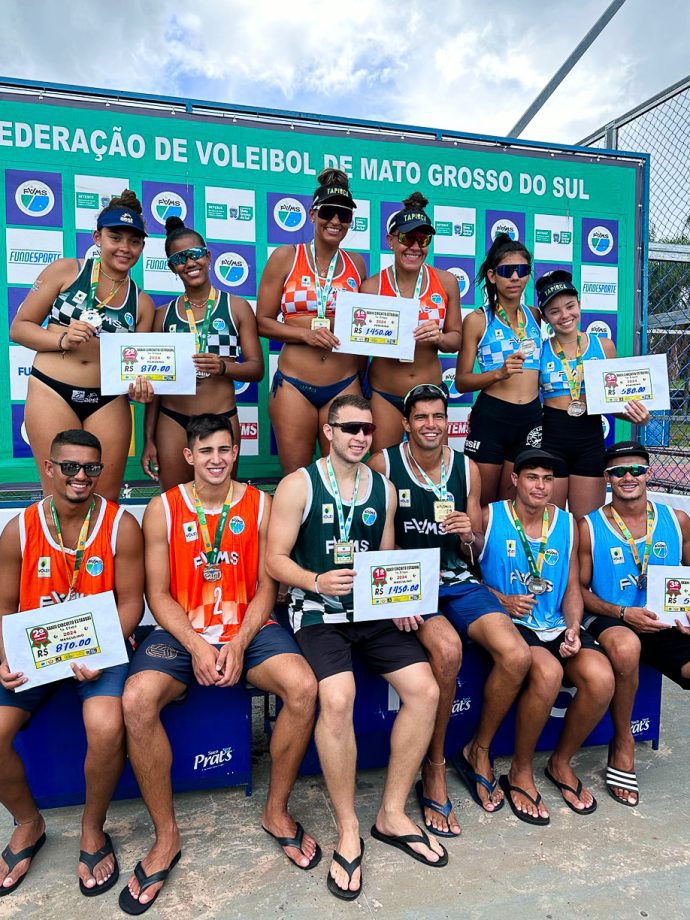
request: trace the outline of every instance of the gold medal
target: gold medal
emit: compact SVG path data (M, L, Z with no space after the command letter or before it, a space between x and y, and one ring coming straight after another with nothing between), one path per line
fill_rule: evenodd
M354 541L336 541L334 549L334 563L337 565L352 565L354 562Z
M454 501L448 500L436 500L433 502L434 514L434 521L441 524L455 509Z
M311 318L311 329L315 330L323 328L330 330L330 320L325 317L317 317L319 316Z

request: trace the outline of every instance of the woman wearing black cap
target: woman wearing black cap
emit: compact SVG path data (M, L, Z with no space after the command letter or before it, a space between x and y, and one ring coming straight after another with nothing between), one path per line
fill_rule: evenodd
M535 286L539 308L544 319L551 327L552 335L544 343L541 357L540 386L544 402L543 415L542 448L563 458L568 471L555 480L553 501L563 508L567 506L576 519L588 514L603 505L606 492L604 477L604 435L601 415L587 415L583 363L588 360L602 360L616 357L616 349L611 339L581 332L579 294L572 282L572 274L563 270L554 270L538 279ZM642 401L627 402L625 412L620 417L634 424L646 425L651 417Z
M418 385L425 383L441 384L442 372L438 352L453 353L459 349L461 340L460 294L457 280L450 272L433 268L425 263L435 229L424 209L429 201L419 192L415 192L402 202L403 207L389 218L387 240L394 255L393 265L364 282L361 289L365 293L411 298L419 301L418 324L414 331L416 345L414 361L407 362L396 359L377 357L372 360L369 370L372 414L377 427L372 444L372 452L398 444L402 437L403 402L405 394Z
M185 333L194 332L198 351L194 358L197 380L197 394L184 396L167 395L155 398L147 407L144 428L145 443L141 460L144 471L151 479L160 479L163 492L189 479L190 468L182 453L187 444L186 428L191 415L210 413L225 416L231 422L234 443L240 446L240 428L235 398L234 381L258 381L263 378L264 364L254 313L246 300L215 289L210 278L210 252L203 237L177 217L169 217L165 224L166 234L165 249L170 269L183 283L184 293L156 312L153 331ZM241 351L242 361L237 360Z
M62 258L51 264L40 274L12 323L10 334L12 340L37 352L29 381L25 412L26 431L44 489L48 488L44 470L53 438L60 431L79 428L92 432L102 443L104 468L98 483L99 493L112 500L118 499L131 437L131 413L126 396L102 396L100 388L100 360L99 333L149 332L152 328L154 303L129 277L129 272L142 254L146 232L141 206L134 192L128 189L111 200L98 216L94 240L101 250L99 256L81 260ZM130 398L146 403L152 396L151 384L141 378L130 389Z
M526 447L539 447L541 435L541 404L539 398L539 360L541 348L541 335L538 310L520 304L531 273L532 256L523 244L505 234L497 234L478 272L477 281L484 284L486 302L466 317L463 329L463 341L456 368L455 387L461 393L481 390L471 411L464 453L478 463L482 483L481 502L483 506L499 499L513 498L514 492L511 477L515 456ZM479 373L473 370L476 361L479 365Z
M350 228L355 207L346 173L334 168L321 171L309 215L315 229L312 243L281 246L271 254L262 275L257 298L257 320L260 335L285 342L272 383L268 412L275 434L281 466L285 475L312 462L317 437L324 455L329 447L322 434L330 403L336 396L346 393L361 394L359 376L361 361L357 356L333 352L339 343L333 332L337 290L358 291L366 270L362 255L341 251L340 245Z

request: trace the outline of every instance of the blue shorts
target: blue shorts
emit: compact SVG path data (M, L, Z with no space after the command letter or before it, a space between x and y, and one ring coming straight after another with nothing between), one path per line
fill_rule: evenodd
M441 586L439 590L439 609L438 614L445 616L452 624L462 638L467 638L467 631L470 625L485 615L491 613L502 613L508 615L497 597L483 585L476 582L465 582L448 586Z
M157 671L167 674L187 686L195 680L191 653L167 631L158 628L151 631L138 648L130 667L129 676L144 671ZM250 643L245 652L242 679L246 679L247 672L274 656L282 654L294 654L304 657L293 637L282 627L274 622L264 626ZM223 647L219 643L216 648Z
M102 670L102 675L95 681L78 681L73 678L69 678L26 690L22 692L8 691L0 685L0 706L17 708L27 712L32 713L40 706L56 691L58 687L66 683L73 685L82 703L88 699L96 697L121 697L128 674L129 665L125 663Z

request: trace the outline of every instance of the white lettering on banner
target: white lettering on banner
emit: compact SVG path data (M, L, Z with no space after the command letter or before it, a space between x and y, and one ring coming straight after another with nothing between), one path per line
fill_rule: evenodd
M231 746L226 748L210 751L205 754L201 753L194 756L194 771L199 770L204 771L211 768L220 766L229 763L232 759L233 755Z
M471 710L471 702L472 702L470 697L466 697L461 699L455 699L452 704L451 714L454 715L464 712Z
M650 718L640 718L642 719L631 720L631 734L634 736L642 733L649 730L650 726Z

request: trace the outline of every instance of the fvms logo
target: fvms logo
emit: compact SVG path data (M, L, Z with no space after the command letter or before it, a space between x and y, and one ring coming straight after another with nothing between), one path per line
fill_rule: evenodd
M37 180L31 180L19 185L15 193L15 200L18 207L24 214L34 217L44 217L52 211L55 203L55 197L50 187L44 182Z
M305 224L307 215L304 206L295 198L286 197L281 199L275 204L273 213L274 219L278 226L287 231L296 232L300 230Z
M448 269L457 279L460 291L461 297L465 297L470 288L470 279L468 274L464 269L454 266Z
M187 207L183 198L179 195L173 192L167 191L163 191L154 196L151 205L151 213L159 224L164 225L167 218L174 216L179 217L183 222L187 214Z
M600 256L604 256L609 254L613 248L614 242L613 235L609 229L601 225L593 228L590 231L587 238L587 243L590 250L594 255Z
M225 251L216 260L214 264L214 269L219 279L227 285L231 287L239 286L245 282L249 275L249 267L247 262L240 254L230 251Z
M512 221L505 218L501 218L492 225L491 232L491 239L495 240L496 236L502 233L507 234L511 240L519 240L519 230L516 224Z

